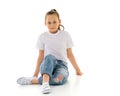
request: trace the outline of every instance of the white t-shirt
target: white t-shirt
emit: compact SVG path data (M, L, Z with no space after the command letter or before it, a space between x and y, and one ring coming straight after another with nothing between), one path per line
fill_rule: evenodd
M44 56L48 55L49 54L53 55L54 56L59 60L61 60L67 62L67 48L71 48L73 45L73 43L71 37L69 33L65 31L58 31L57 33L53 34L49 32L45 32L40 35L39 37L36 45L37 49L42 50L44 50Z

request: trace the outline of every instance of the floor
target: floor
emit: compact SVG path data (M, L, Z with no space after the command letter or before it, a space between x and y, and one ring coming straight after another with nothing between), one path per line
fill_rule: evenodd
M60 86L51 86L51 93L49 94L42 94L40 89L41 85L33 85L23 86L17 85L16 88L17 92L16 96L22 96L27 95L32 96L32 94L35 96L72 96L76 94L77 95L81 93L80 91L82 91L81 88L80 83L82 80L80 77L75 75L75 76L69 78L68 82L64 85Z
M120 76L119 63L120 65L119 59L115 59L117 58L117 55L114 59L113 54L111 58L111 55L101 55L102 58L93 56L88 58L88 56L86 55L84 56L84 54L80 61L78 58L76 58L80 64L80 68L81 68L83 73L84 73L81 77L76 75L75 76L75 72L71 66L68 66L69 68L70 75L68 81L65 85L59 86L51 86L51 93L46 95L42 94L40 88L41 85L31 85L21 86L16 83L16 81L18 77L31 75L34 68L32 67L36 65L30 66L28 68L28 66L27 62L24 61L18 62L19 64L14 63L18 61L19 60L13 61L15 62L10 61L11 59L3 61L3 62L7 62L1 66L0 69L0 87L1 91L0 92L0 96L4 95L5 96L9 96L7 95L14 96L120 96ZM87 58L87 60L86 61L85 57ZM28 61L31 62L31 61L32 60ZM1 65L2 63L2 62L0 63ZM80 56L75 56L78 57ZM99 60L102 59L101 61Z
M84 73L83 77L82 75L81 77L74 74L71 74L69 77L68 81L65 85L59 86L51 86L51 93L49 94L42 94L40 88L41 85L27 85L23 86L16 84L16 80L12 80L11 83L9 82L6 83L7 86L5 87L4 85L3 90L2 92L1 90L1 94L4 94L5 96L9 95L14 96L110 96L120 96L120 92L119 90L120 88L119 77L118 80L114 77L116 76L110 76L110 77L105 74L103 75L97 74L97 71L96 73L92 74L94 73L87 74L89 73Z

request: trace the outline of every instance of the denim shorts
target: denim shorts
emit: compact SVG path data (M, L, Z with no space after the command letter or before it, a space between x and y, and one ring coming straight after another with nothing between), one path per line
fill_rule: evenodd
M40 71L41 75L38 80L40 85L41 83L42 85L42 76L43 74L47 74L51 77L50 78L49 84L52 85L60 85L64 84L67 80L69 75L67 64L67 63L61 60L57 60L55 56L51 55L47 55L44 59L40 66ZM59 80L57 83L55 79L60 75L62 75L63 79L62 77L62 80Z

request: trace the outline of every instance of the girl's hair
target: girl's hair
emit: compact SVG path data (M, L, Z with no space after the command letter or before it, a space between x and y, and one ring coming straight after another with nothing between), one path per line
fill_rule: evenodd
M46 16L49 15L55 14L58 18L59 20L60 18L59 13L55 10L57 9L51 9L51 10L47 12L45 16L45 20L46 20ZM58 30L63 30L64 30L64 26L60 24L58 28ZM62 26L62 29L61 28Z

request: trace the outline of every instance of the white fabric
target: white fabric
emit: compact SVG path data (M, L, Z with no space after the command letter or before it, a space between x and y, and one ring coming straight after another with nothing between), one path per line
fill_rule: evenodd
M44 56L48 55L49 54L53 55L54 56L59 60L65 61L66 63L67 59L67 48L71 48L73 45L73 43L71 37L69 33L65 31L58 31L57 33L53 34L49 32L46 32L42 33L38 39L36 46L39 50L44 50Z
M21 77L17 79L17 83L21 85L29 85L33 83L31 82L33 79L37 79L37 77Z
M41 89L43 94L51 93L50 92L50 86L48 82L44 82L46 83L43 83L41 88L43 89Z

